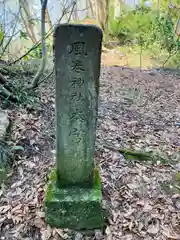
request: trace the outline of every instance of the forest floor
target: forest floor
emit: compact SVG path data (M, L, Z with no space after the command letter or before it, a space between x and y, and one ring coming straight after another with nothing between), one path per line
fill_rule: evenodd
M44 194L44 187L47 181L47 176L54 164L55 135L54 120L54 112L55 108L54 97L55 96L53 78L49 79L39 91L38 101L28 106L8 109L10 118L13 122L12 137L17 145L23 146L25 150L17 155L12 169L9 173L7 184L2 185L0 192L0 239L15 240L41 240L72 239L79 240L83 239L132 240L151 240L180 239L180 193L169 187L175 184L175 172L180 170L180 166L177 162L180 149L180 83L178 74L170 72L161 72L154 69L142 69L129 67L122 55L117 52L110 51L102 54L102 63L100 83L99 115L98 119L96 149L95 158L101 172L101 176L104 202L110 212L107 226L104 232L95 231L94 235L89 236L63 229L52 228L45 223L42 205ZM130 149L155 150L171 159L168 164L160 161L153 162L128 160L116 151L108 150L107 144L115 148L124 147Z

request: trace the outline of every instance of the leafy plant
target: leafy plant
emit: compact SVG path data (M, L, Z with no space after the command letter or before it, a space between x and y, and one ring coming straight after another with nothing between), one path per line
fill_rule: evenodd
M162 65L169 64L173 65L174 64L177 68L180 65L178 59L179 59L180 43L179 39L176 36L174 31L177 18L177 11L173 8L166 9L166 10L162 7L160 11L155 10L149 7L144 7L143 3L135 9L126 11L122 14L119 19L114 20L112 14L110 14L109 31L112 38L119 39L120 43L124 45L131 43L131 46L135 44L140 46L141 51L147 49L151 49L151 55L154 51L154 57L160 56L159 57L163 56L163 60ZM168 5L164 1L163 6ZM163 54L159 53L159 49L161 50ZM158 54L155 52L158 51Z

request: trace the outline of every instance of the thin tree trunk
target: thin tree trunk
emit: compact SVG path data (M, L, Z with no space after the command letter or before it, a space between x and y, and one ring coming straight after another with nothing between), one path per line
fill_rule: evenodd
M104 39L107 40L108 30L108 26L109 10L109 0L96 0L96 17L104 33Z
M90 14L93 19L95 16L95 6L93 5L95 5L93 1L94 0L88 0L88 5L90 10Z
M52 22L50 16L48 9L48 7L46 7L45 12L45 22L48 23L49 29L50 30L54 29L53 28ZM40 0L42 6L43 3L43 0Z
M31 89L36 88L38 85L38 83L43 72L45 68L47 55L46 42L45 38L46 40L45 32L46 34L45 27L45 12L47 5L47 0L45 0L42 2L41 11L41 37L42 53L42 57L41 64L32 82L32 85L28 88Z
M38 42L37 41L33 27L32 23L30 21L31 17L30 14L29 1L25 0L19 0L20 7L21 9L20 13L24 24L26 29L29 36L33 42L34 43Z
M161 0L156 0L156 8L158 12L160 7L160 2L159 1Z
M116 0L115 2L114 13L114 19L116 19L120 17L121 11L121 1L120 0Z
M48 9L49 8L46 8L45 13L45 22L47 22L49 27L49 30L52 30L53 28L53 27L50 16Z

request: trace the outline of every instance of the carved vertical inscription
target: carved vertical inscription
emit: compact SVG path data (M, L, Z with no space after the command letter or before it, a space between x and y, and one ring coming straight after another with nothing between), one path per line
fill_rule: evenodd
M84 185L92 183L92 173L94 165L93 160L95 137L97 108L98 92L97 90L99 86L98 83L100 67L101 31L97 27L80 25L60 25L55 32L55 57L56 79L56 104L57 148L57 162L59 182L62 182L68 184L79 184ZM90 37L95 38L95 42L91 40Z
M69 53L72 54L72 59L74 55L75 56L70 67L70 68L72 72L72 79L69 80L70 85L69 88L70 95L69 98L70 102L69 103L72 108L72 111L70 117L70 132L69 136L71 136L72 142L73 143L71 144L76 143L80 144L84 140L84 136L86 133L86 129L85 129L87 125L86 121L88 121L89 120L85 113L85 104L88 100L84 90L85 86L83 77L85 77L81 74L86 71L85 67L83 64L83 58L88 55L86 54L85 53L85 48L86 46L84 42L75 42L70 45L70 49L71 49ZM80 126L77 129L76 125ZM77 84L81 82L81 84Z

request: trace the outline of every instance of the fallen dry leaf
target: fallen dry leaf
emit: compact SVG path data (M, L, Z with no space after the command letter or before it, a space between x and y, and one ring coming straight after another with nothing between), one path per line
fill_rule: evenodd
M174 233L172 233L172 230L167 227L168 228L166 228L162 226L163 232L162 230L162 234L166 237L168 238L166 239L172 240L170 239L174 240L172 239L176 240L180 240L180 236L178 234Z
M11 218L12 219L14 224L18 224L22 222L23 222L23 217L21 216L16 216L12 215Z
M16 213L16 214L21 213L22 213L23 209L22 208L22 204L20 204L15 207L11 209L11 214Z
M65 233L64 233L62 229L55 228L55 232L63 239L67 239L68 237L69 236Z
M52 234L52 230L50 226L48 225L47 224L47 229L41 229L41 239L44 240L49 240Z
M36 213L39 218L45 218L45 212L39 211Z
M2 214L6 214L4 213L8 212L11 207L10 205L5 205L7 206L0 206L0 213Z
M44 220L40 219L42 218L36 217L34 220L34 224L37 228L41 229L45 227L45 223Z
M156 235L159 231L159 224L153 225L154 224L150 225L149 224L147 231L150 235Z

